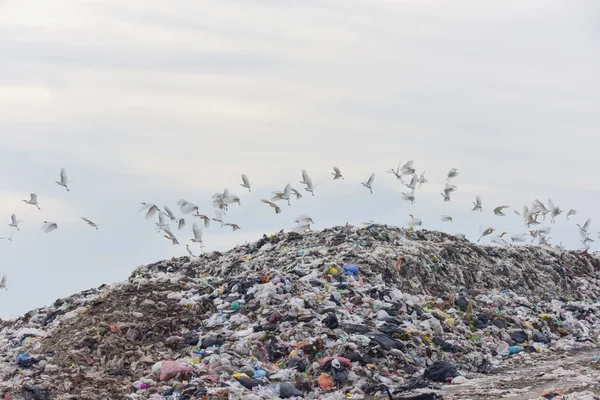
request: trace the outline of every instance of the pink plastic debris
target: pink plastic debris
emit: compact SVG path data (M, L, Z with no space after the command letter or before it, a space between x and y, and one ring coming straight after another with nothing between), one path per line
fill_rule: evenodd
M166 381L173 378L179 373L184 373L192 371L191 367L181 363L174 361L162 361L162 367L160 371L160 381Z

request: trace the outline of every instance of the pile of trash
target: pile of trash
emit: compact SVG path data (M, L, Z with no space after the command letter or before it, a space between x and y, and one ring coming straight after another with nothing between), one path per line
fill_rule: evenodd
M2 399L244 399L362 399L403 398L432 399L443 398L443 385L464 383L473 374L489 374L526 355L595 347L600 337L600 259L595 255L528 246L490 247L476 245L463 238L439 232L400 229L380 224L363 228L344 226L301 234L281 232L223 253L211 252L199 257L172 259L137 268L125 282L101 286L57 301L49 307L33 310L17 320L0 322L0 394Z

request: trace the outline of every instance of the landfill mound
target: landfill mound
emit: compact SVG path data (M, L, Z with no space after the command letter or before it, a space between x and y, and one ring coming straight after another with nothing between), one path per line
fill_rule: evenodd
M213 252L197 257L172 259L137 268L126 282L105 285L59 300L50 306L32 311L15 321L3 321L0 326L0 393L3 399L272 399L277 398L376 399L389 397L429 399L444 398L444 384L461 384L476 374L496 373L512 362L552 352L595 347L600 333L599 259L597 255L530 246L489 247L476 245L461 237L424 230L413 231L380 225L363 228L344 226L302 234L281 232L223 253Z

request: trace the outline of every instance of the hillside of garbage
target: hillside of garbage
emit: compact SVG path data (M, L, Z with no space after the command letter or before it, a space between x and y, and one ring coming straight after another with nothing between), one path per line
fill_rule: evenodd
M126 281L87 290L32 311L18 319L0 322L0 398L13 400L102 399L372 399L428 399L459 398L444 394L443 386L463 384L474 376L502 373L503 367L525 360L547 359L549 354L595 348L600 334L600 259L598 255L538 246L479 246L462 237L426 230L408 230L384 225L346 226L303 233L280 232L224 252L209 252L197 257L175 258L136 268Z

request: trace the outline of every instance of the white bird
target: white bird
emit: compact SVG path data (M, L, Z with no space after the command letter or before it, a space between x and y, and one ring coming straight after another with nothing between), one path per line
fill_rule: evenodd
M97 230L98 230L98 228L97 224L96 224L90 220L84 217L81 217L81 219L87 223L89 225Z
M477 242L481 242L479 241L484 237L489 235L495 231L495 229L491 227L487 228L482 232L480 237Z
M522 234L518 235L513 235L511 236L511 240L513 243L516 242L525 242L526 240L526 236L525 234Z
M11 217L11 223L8 225L11 227L17 228L17 230L19 230L18 225L20 222L24 222L16 219L16 215L14 214L12 214Z
M563 211L557 205L556 207L550 198L548 201L550 213L551 215L551 223L554 223L555 221L555 217L562 213Z
M54 182L61 186L65 187L68 192L69 190L67 184L71 182L67 180L67 176L66 172L64 168L61 168L60 175L60 181L58 181Z
M583 246L590 245L588 244L592 243L596 241L590 238L590 234L588 232L582 233L584 232L580 231L580 235L582 239L582 242Z
M164 209L167 215L171 221L175 221L176 219L176 218L172 210L167 206L163 206Z
M446 182L443 192L449 195L451 193L456 191L458 186L447 183Z
M474 203L473 201L474 207L471 211L477 211L477 210L481 212L482 210L482 201L480 196L478 195L476 196L476 200Z
M7 290L6 284L7 282L7 277L4 273L0 282L0 289L4 289Z
M165 219L164 218L164 214L161 212L159 212L158 215L158 223L154 223L157 227L156 231L164 230L165 227L168 228L170 224L171 223L166 223Z
M362 185L369 189L371 194L372 194L372 185L374 180L375 174L376 173L372 173L368 180L365 182L361 182Z
M38 204L38 199L37 194L33 193L30 194L30 199L28 200L21 200L24 202L31 205L35 205L38 209L39 210L41 209Z
M448 173L447 175L447 179L448 181L453 178L459 175L459 173L457 169L456 168L452 168Z
M241 205L241 199L236 195L230 194L225 200L224 198L224 203L226 207L231 204L238 203L236 204Z
M281 208L274 203L268 200L264 199L260 199L260 201L271 206L275 210L276 214L282 213L281 212Z
M402 177L402 175L400 173L400 162L395 170L393 169L388 170L385 172L392 173L396 176L397 179L401 179Z
M298 199L302 198L302 194L296 189L292 187L291 189L292 193L296 196L296 199Z
M197 214L192 214L192 217L197 217L201 218L204 222L204 227L207 228L210 226L210 218L207 216L202 214L196 213Z
M297 233L301 232L310 231L310 223L306 223L297 226L291 229L293 232L297 232Z
M0 237L0 240L7 240L12 242L13 241L12 239L14 235L14 232L10 237L6 238Z
M276 191L272 192L273 196L271 197L271 201L273 201L286 200L289 206L290 205L291 188L291 184L288 183L285 187L283 191Z
M294 222L299 223L307 223L314 224L314 222L311 217L310 217L306 215L299 215L295 220Z
M415 195L411 193L407 193L403 192L401 193L403 200L410 201L412 205L415 201Z
M400 170L400 173L402 176L407 175L411 175L415 174L415 169L413 166L414 161L412 160L411 160L404 164Z
M198 206L183 199L181 199L176 203L180 206L180 211L185 214L189 214L195 211L198 212L199 209Z
M536 199L535 198L534 203L537 207L539 211L545 220L546 216L550 211L549 209L545 207L545 206L540 200Z
M50 221L45 221L43 222L44 224L42 228L40 229L45 231L44 232L48 233L57 229L58 229L57 223Z
M145 216L145 219L149 219L153 217L156 213L160 211L158 207L154 204L148 203L141 203L142 205L142 209L141 207L140 211L148 210ZM162 212L158 214L162 215Z
M502 232L500 235L494 236L491 237L491 242L501 245L507 245L508 243L503 238L503 236L507 234L507 232Z
M302 176L303 180L299 183L307 185L308 183L308 179L310 179L306 171L306 170L303 169L302 172Z
M576 224L576 225L579 229L581 235L583 235L587 233L591 222L591 218L588 218L584 224L582 225Z
M567 212L566 217L568 220L569 218L569 217L573 215L577 215L577 211L573 209L571 209Z
M232 231L236 231L242 229L239 226L239 225L231 223L224 223L223 226L228 226L232 227Z
M308 186L304 189L308 192L310 192L314 197L314 188L313 183L311 178L307 176L306 178L307 182L306 185Z
M338 167L334 166L333 168L334 172L330 173L335 176L334 177L333 179L336 180L341 178L343 181L344 179L341 173L341 172Z
M509 208L509 206L503 205L504 206L499 206L495 208L494 207L493 213L498 216L506 216L506 214L502 212L503 209L508 208Z
M441 220L443 222L453 222L453 218L450 216L446 215L442 215Z
M413 194L417 187L418 179L417 175L413 175L409 184L406 184L407 187L412 190Z
M414 228L416 226L420 226L422 225L422 221L420 219L416 218L411 214L408 215L412 218L407 222L408 227Z
M184 218L181 218L178 222L178 230L184 229L182 228L185 226L186 222Z
M200 226L195 222L193 223L192 229L194 236L194 238L190 240L195 243L199 243L201 247L203 247L203 243L202 239L203 233L202 227Z
M419 188L424 184L428 182L427 178L425 176L425 171L418 177Z
M241 176L243 183L240 185L245 188L247 188L251 193L251 188L252 182L251 184L248 178L245 174L241 174Z

